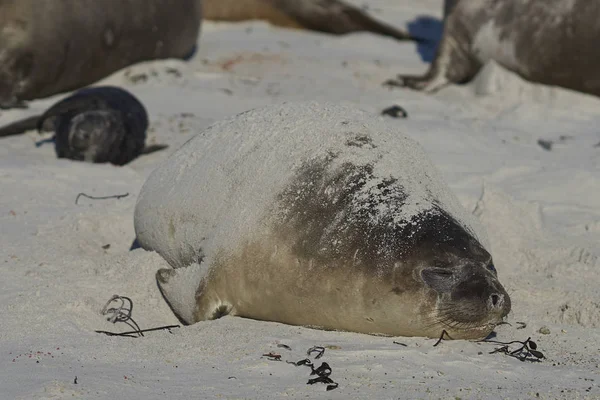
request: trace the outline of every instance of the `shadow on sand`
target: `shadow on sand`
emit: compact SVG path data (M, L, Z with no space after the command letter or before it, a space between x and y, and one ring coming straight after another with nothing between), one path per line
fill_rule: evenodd
M435 57L437 47L443 32L443 21L437 18L429 16L418 16L412 21L408 23L408 28L410 35L423 39L417 43L417 50L423 62L431 63Z
M129 251L130 251L141 248L141 246L136 238L132 243L129 249Z

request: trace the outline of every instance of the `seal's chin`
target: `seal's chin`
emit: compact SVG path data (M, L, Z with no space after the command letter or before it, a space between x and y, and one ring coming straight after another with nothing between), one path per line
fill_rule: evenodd
M441 324L439 334L434 336L439 338L444 330L453 339L471 339L469 340L485 339L494 330L496 326L503 324L504 320L495 320L479 324L471 324L467 325L463 324Z

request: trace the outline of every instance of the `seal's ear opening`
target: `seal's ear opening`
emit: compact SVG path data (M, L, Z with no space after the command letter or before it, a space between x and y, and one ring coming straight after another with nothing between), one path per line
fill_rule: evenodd
M458 281L453 270L444 268L424 268L421 272L421 277L424 283L437 292L440 293L450 292L456 285Z

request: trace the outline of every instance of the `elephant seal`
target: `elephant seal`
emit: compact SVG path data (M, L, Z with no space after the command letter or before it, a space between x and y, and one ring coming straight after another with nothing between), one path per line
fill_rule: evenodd
M600 96L600 57L596 56L597 39L600 35L600 3L595 1L576 0L447 0L445 7L446 18L442 37L435 59L426 74L422 76L399 75L397 80L386 81L386 85L407 87L432 93L450 83L464 83L470 81L488 61L493 60L507 69L516 73L526 80L537 83L562 87L594 95Z
M0 107L8 108L20 105L23 101L47 97L54 94L71 91L93 83L122 68L141 61L169 58L184 58L193 52L198 37L201 19L201 0L119 0L109 7L103 1L91 0L0 0Z
M412 36L407 32L378 21L374 19L358 8L338 0L203 0L204 18L208 20L227 21L241 21L255 19L267 20L274 25L282 27L313 30L338 35L363 31L391 37L398 40L422 40Z
M40 131L54 131L55 148L58 158L66 158L75 160L99 163L109 162L116 165L124 165L143 153L159 150L167 146L156 146L145 148L146 133L148 126L147 112L141 102L129 92L121 88L109 86L99 86L82 89L55 104L41 115L31 117L18 121L0 129L0 137L17 134L32 129Z
M215 124L188 141L150 175L140 192L134 214L134 228L140 246L157 252L173 267L159 270L156 276L161 292L177 316L186 324L217 318L225 314L297 325L372 334L439 337L444 329L454 338L485 338L510 310L510 298L498 280L490 253L484 248L485 234L472 215L464 210L419 146L381 119L351 106L301 101L252 110Z

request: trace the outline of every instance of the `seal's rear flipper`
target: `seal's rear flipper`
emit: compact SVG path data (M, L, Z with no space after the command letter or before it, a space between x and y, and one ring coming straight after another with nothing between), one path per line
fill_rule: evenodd
M355 32L369 32L394 38L398 40L419 40L411 36L408 32L378 21L370 16L362 10L354 6L338 0L305 0L301 1L295 0L275 0L274 4L278 5L283 11L291 16L299 22L305 28L328 33L339 34L345 34Z
M340 35L355 32L369 32L394 38L398 40L411 40L422 41L423 39L416 38L406 31L376 20L359 8L340 0L204 0L204 18L209 20L226 21L238 21L260 19L268 21L275 26L299 28Z
M12 123L4 127L0 128L0 137L2 137L21 134L27 131L37 129L37 125L42 115L35 115Z
M188 325L197 322L195 315L197 294L201 292L200 286L203 285L203 280L207 273L207 267L194 263L188 266L175 269L159 269L156 274L157 283L162 294L174 313L179 318L181 322Z

